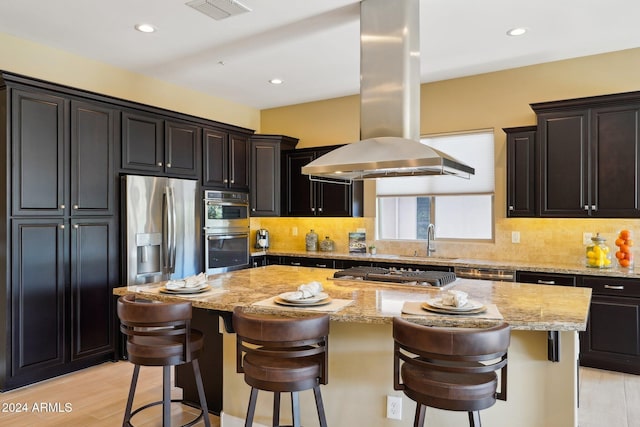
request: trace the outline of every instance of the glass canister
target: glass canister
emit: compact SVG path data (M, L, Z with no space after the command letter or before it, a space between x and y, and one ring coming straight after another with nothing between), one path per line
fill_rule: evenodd
M620 231L615 241L615 245L616 245L618 249L615 254L619 266L624 269L628 268L632 269L634 265L634 259L632 251L633 241L633 236L631 231L625 229Z
M320 251L326 252L330 252L334 250L334 241L330 239L330 237L325 235L325 239L321 241L319 245L320 247Z
M609 248L606 244L606 239L602 237L598 233L593 237L591 238L592 244L588 245L586 249L586 266L592 268L611 268L612 265L611 260L611 252Z
M313 231L315 230L311 229L309 233L307 233L305 237L306 245L306 250L309 251L317 251L318 247L318 234Z

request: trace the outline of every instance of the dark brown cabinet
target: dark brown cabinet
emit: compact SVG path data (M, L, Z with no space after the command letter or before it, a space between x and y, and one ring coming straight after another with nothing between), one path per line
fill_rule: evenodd
M204 129L203 177L202 181L204 186L224 189L249 190L250 152L250 135L235 133L214 129Z
M507 217L534 217L536 214L535 156L536 142L536 126L525 126L527 127L507 128L503 129L507 135L507 213Z
M1 283L8 315L0 325L0 390L6 390L65 373L113 358L115 354L115 337L112 289L119 283L118 235L115 168L115 145L119 135L117 110L108 104L54 91L49 88L14 83L8 75L0 89L1 103L9 108L0 110L0 138L12 137L1 160L10 178L7 188L0 196L5 202L0 213L9 230L0 235L2 248L0 267L5 278Z
M321 148L293 150L284 153L283 203L285 216L319 216L334 217L363 216L363 187L361 181L355 181L350 185L311 181L307 175L302 174L301 168L310 162L337 147L325 147Z
M571 100L531 104L538 117L538 155L540 164L538 184L539 200L539 215L543 217L640 217L640 118L640 93L630 93Z
M185 122L166 120L159 116L143 114L139 112L122 112L122 168L137 171L173 176L196 178L199 173L199 153L201 141L201 129L197 126Z
M281 210L281 155L283 151L294 149L299 139L281 135L253 135L251 139L251 176L250 207L252 216L280 216Z
M640 281L625 278L583 277L581 286L592 288L592 298L588 322L586 331L580 333L580 365L636 374L640 374Z

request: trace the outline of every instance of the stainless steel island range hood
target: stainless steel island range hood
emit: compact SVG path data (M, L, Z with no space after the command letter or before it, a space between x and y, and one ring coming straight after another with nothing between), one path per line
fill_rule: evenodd
M327 180L346 183L356 180L404 176L457 175L467 178L475 172L473 168L442 152L419 142L420 132L420 63L419 0L363 0L360 7L361 57L361 82L360 141L345 145L322 156L303 167L301 173L309 175L311 180Z

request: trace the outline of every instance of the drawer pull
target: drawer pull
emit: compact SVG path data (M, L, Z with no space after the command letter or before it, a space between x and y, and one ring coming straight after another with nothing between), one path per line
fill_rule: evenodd
M321 268L327 268L327 264L316 264L316 267Z
M301 263L299 262L291 262L291 265L294 266L301 266Z
M611 285L605 284L604 287L605 289L620 290L624 290L624 286L622 285Z
M539 284L550 285L554 285L557 283L553 280L543 280L539 279L537 282Z

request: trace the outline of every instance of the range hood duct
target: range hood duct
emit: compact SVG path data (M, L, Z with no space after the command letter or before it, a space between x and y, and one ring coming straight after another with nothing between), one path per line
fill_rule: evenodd
M312 180L348 183L354 180L404 176L453 175L467 178L475 172L473 168L446 154L419 142L420 134L420 61L419 0L363 0L360 5L361 60L360 121L360 141L345 145L314 160L302 168L302 173L310 176Z

